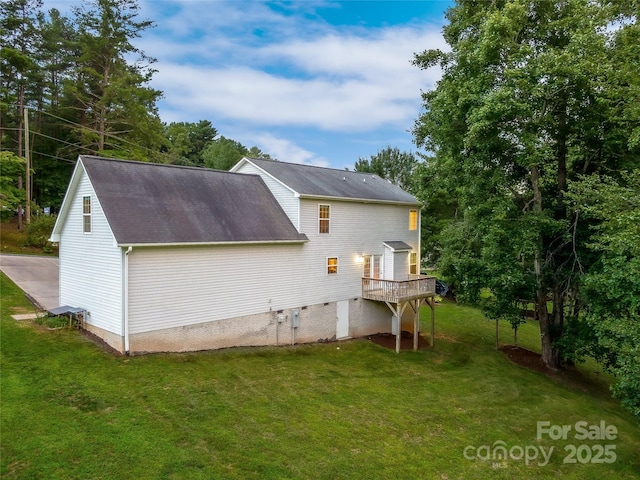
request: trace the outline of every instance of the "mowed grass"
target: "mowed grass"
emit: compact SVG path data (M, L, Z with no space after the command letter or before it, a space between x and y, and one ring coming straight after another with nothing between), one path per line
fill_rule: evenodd
M10 318L12 311L26 308L24 295L2 274L1 350L1 478L92 479L396 479L513 478L627 479L640 477L640 428L608 395L605 376L593 373L598 367L590 364L578 382L552 378L515 365L494 348L494 323L486 321L477 310L448 303L437 307L436 348L396 353L363 339L337 343L275 348L242 348L200 353L151 355L127 358L110 355L74 330L49 330ZM543 419L561 425L579 422L614 425L618 432L616 440L574 440L572 431L567 440L536 439L536 422ZM615 444L616 461L612 463L564 464L566 445ZM501 441L513 454L504 460L482 459L475 453L482 446L492 447ZM540 465L543 459L520 459L516 447L554 449L548 465ZM520 329L519 343L534 348L537 342L536 324L530 323ZM513 340L506 324L500 336L504 344ZM428 331L429 309L424 313L424 332Z

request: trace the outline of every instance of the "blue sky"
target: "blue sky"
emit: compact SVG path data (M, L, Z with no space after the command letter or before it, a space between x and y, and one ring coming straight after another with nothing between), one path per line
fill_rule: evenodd
M140 0L141 18L153 20L157 27L146 32L134 43L148 55L157 59L152 86L165 92L158 111L164 122L210 120L220 134L238 141L249 147L255 145L279 160L340 168L352 167L359 157L368 158L388 145L406 151L415 151L410 130L420 111L421 91L433 88L440 75L438 69L423 71L411 65L413 54L431 48L447 49L441 34L448 1L302 1L268 2L236 0ZM44 8L60 5L60 0L45 1Z

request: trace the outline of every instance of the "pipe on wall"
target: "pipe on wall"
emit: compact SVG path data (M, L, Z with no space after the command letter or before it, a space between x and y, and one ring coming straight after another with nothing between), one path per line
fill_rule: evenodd
M133 250L133 246L129 246L124 255L124 267L123 290L123 331L123 353L128 356L130 351L129 336L129 256Z

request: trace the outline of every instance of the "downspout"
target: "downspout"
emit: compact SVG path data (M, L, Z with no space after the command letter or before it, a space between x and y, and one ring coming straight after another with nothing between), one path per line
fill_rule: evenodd
M133 251L133 247L129 246L124 255L124 267L123 290L123 317L122 321L123 337L123 352L128 357L130 348L129 341L129 269L129 254Z

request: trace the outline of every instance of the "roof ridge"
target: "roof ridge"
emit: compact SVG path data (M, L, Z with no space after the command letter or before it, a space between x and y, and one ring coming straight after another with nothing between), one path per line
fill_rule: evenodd
M109 157L104 157L93 155L80 155L79 158L90 158L102 161L116 162L150 166L172 168L177 169L181 169L203 171L222 173L233 175L247 175L236 172L233 172L226 170L213 169L208 167L169 164L127 159L121 159Z
M362 175L367 175L384 180L385 179L372 172L359 172L354 170L334 168L335 167L326 167L315 165L305 164L290 162L286 162L272 159L268 159L249 157L245 157L246 159L251 161L255 160L259 161L276 163L295 166L297 167L312 168L335 171L337 172Z

